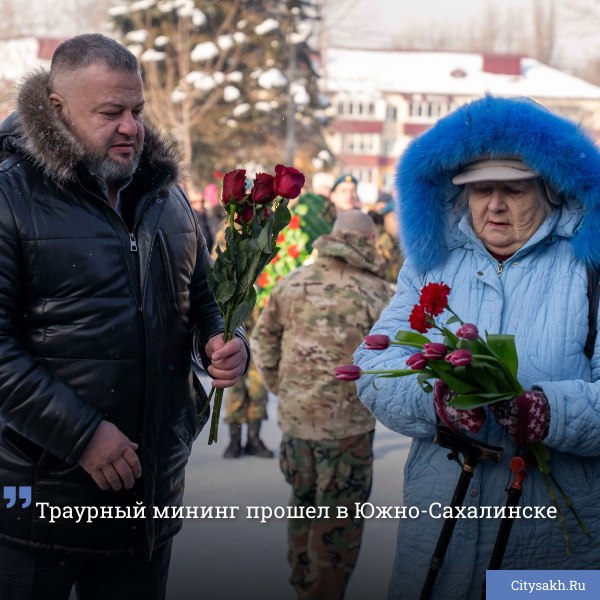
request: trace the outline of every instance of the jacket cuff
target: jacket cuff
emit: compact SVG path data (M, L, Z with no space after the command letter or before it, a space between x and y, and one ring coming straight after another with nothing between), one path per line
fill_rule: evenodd
M86 448L98 427L103 419L101 415L98 412L85 429L70 452L65 458L65 462L69 464L76 464Z

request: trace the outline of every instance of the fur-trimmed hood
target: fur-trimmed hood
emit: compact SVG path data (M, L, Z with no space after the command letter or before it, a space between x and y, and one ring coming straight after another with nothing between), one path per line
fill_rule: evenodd
M85 157L85 151L81 143L57 115L48 98L48 87L49 73L44 70L38 70L28 77L21 85L17 102L17 111L0 124L0 144L3 158L17 151L22 153L41 169L45 175L61 184L73 182L77 179L77 167ZM178 150L168 142L145 120L145 140L138 168L134 174L133 184L142 188L162 191L180 180L179 166L180 156Z
M420 271L426 271L441 262L452 243L458 219L453 207L461 188L452 184L451 180L465 164L484 157L518 157L535 170L562 201L563 220L577 223L565 235L571 237L575 256L589 265L600 265L600 152L591 139L573 122L555 115L540 105L526 98L510 99L487 96L457 109L411 143L399 162L397 174L398 211L404 252Z

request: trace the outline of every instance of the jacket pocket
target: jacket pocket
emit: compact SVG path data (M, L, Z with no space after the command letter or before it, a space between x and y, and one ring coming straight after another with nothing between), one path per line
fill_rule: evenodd
M162 232L160 229L157 233L158 243L162 263L165 275L165 281L167 289L168 299L170 303L177 305L177 295L173 275L172 265L168 251L166 241Z

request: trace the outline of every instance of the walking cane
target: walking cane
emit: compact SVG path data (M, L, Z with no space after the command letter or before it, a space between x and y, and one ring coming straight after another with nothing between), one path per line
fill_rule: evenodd
M506 504L506 508L518 506L522 493L522 485L526 475L526 463L524 459L517 454L510 460L510 469L513 474L513 482L507 490L508 495ZM487 570L499 570L501 567L507 544L514 520L514 517L503 517L498 532L489 565ZM481 599L486 600L486 582L484 581Z
M467 490L475 469L479 462L483 460L492 460L499 462L503 449L499 447L488 445L462 434L451 430L445 426L438 423L436 436L433 442L450 449L448 460L454 460L461 465L461 472L451 503L453 509L462 506ZM420 600L429 600L436 577L443 564L444 559L456 522L456 517L449 517L445 520L432 557L426 580L421 591ZM459 456L463 456L462 463Z

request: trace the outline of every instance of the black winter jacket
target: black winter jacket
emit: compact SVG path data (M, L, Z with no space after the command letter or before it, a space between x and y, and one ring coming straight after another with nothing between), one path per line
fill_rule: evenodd
M181 528L181 519L153 518L153 508L180 506L184 488L184 469L196 434L195 415L206 396L191 374L193 331L202 349L208 338L222 330L222 319L205 283L204 267L209 259L204 240L185 196L177 189L178 173L176 152L148 125L140 164L130 185L122 192L123 218L111 208L97 182L82 165L83 149L54 112L47 99L47 73L35 73L21 88L17 112L0 125L0 140L5 158L0 165L0 485L32 486L32 502L29 508L0 509L0 540L34 549L110 554L142 549L149 553ZM102 492L76 462L102 419L112 422L138 444L143 473L132 490ZM77 523L76 507L145 506L146 519L98 518ZM60 514L73 517L50 522L50 506L63 508Z

